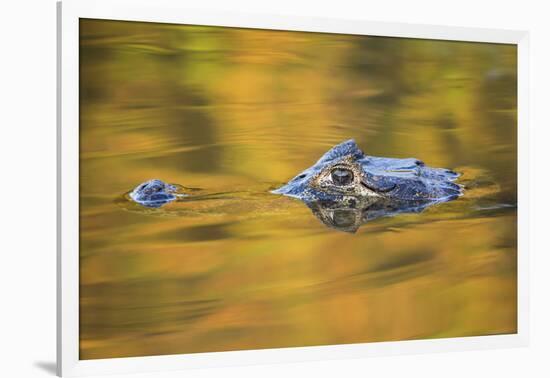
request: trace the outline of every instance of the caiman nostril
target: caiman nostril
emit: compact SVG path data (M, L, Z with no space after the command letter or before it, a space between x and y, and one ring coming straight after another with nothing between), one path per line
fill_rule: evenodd
M135 202L143 206L157 208L162 206L177 199L176 195L172 193L176 190L175 186L163 182L157 179L153 179L138 185L133 191L129 193L129 197ZM177 196L181 196L184 194L180 194Z

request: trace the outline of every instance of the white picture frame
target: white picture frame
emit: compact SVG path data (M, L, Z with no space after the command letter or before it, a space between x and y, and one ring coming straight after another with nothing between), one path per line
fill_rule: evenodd
M529 330L528 313L529 292L528 285L529 238L528 213L528 65L529 37L527 32L520 31L372 22L357 20L330 19L219 11L220 12L186 9L175 0L115 0L105 1L83 0L66 0L58 4L58 157L58 247L57 266L58 272L57 371L60 376L75 376L176 370L189 368L212 367L327 359L353 358L373 356L470 350L527 346ZM516 44L518 49L518 266L518 329L517 334L472 337L291 348L207 353L91 360L79 360L79 129L79 61L79 32L78 23L81 18L120 20L300 31L465 41Z

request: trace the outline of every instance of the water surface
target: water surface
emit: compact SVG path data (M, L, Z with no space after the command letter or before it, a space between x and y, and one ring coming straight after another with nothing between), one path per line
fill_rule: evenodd
M516 47L507 45L221 28L94 20L81 20L80 165L80 359L87 359L499 334L516 332L517 230ZM465 195L455 201L431 207L419 214L404 214L365 223L353 234L327 227L301 201L268 193L314 163L330 147L352 137L367 155L419 158L431 166L450 168L462 173ZM124 199L124 193L152 177L189 187L197 197L149 210Z

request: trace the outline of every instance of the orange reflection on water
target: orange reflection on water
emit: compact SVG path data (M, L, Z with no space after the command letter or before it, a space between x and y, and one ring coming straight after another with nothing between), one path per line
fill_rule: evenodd
M448 337L514 333L517 326L516 217L516 47L509 45L453 42L91 20L81 20L81 122L80 359L86 359ZM327 228L299 201L268 192L313 163L331 146L354 137L366 154L393 157L417 157L430 165L456 169L468 184L465 196L454 202L431 207L420 214L406 214L365 223L354 235ZM153 211L125 201L122 194L151 177L217 194L209 199L174 203Z

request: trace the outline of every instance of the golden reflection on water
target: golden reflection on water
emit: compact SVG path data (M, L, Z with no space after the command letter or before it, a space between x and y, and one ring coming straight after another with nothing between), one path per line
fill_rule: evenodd
M80 167L81 218L80 263L80 359L86 359L481 335L516 333L516 197L517 150L516 127L516 46L454 42L92 20L81 20ZM419 214L406 214L365 223L354 235L325 227L302 202L268 193L313 163L330 147L352 137L368 155L420 158L429 165L462 171L467 194L453 202L432 207ZM122 194L151 177L217 194L208 199L173 203L155 211L126 202Z

